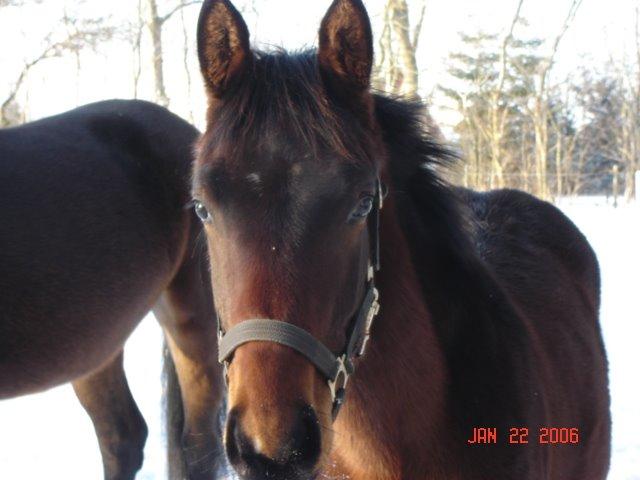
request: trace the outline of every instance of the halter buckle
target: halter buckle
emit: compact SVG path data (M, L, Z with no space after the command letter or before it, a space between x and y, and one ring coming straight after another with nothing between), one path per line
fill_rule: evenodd
M349 377L349 372L347 368L347 358L346 354L341 355L343 356L338 357L338 369L334 378L328 380L328 385L330 389L332 400L332 402L335 402L340 390L344 390L347 384ZM340 379L342 381L339 385Z
M334 378L328 380L328 385L330 390L332 401L332 418L335 419L344 401L346 387L349 377L349 372L347 365L348 360L346 354L344 354L338 358L338 370Z
M364 334L362 342L361 347L357 354L358 357L364 355L368 343L370 339L370 332L373 321L375 317L379 311L380 305L378 301L379 295L378 291L375 287L373 290L374 296L373 302L371 304L367 313L365 328Z
M223 378L225 386L227 389L229 386L228 372L229 366L229 361L227 360L226 359L223 363Z

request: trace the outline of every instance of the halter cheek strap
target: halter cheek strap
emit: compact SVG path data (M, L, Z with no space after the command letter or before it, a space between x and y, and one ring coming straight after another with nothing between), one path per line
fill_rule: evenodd
M327 380L332 398L332 415L334 420L344 400L345 390L349 377L354 371L353 360L365 354L373 320L379 311L378 292L374 284L374 271L379 270L379 212L382 207L383 195L382 184L377 180L375 203L369 217L370 247L371 260L368 269L366 289L362 302L350 325L346 344L342 352L337 355L307 331L295 325L283 321L271 319L251 319L242 321L225 333L218 320L218 360L225 365L225 374L234 351L243 344L254 341L267 341L287 346L295 350L307 358Z

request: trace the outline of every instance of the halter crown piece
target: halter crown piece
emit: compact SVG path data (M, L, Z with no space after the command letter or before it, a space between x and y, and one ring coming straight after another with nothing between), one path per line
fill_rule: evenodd
M367 275L365 295L357 312L350 323L347 342L342 352L337 355L307 331L297 326L283 321L271 319L250 319L242 321L225 333L218 317L218 361L224 365L225 375L233 353L242 344L254 341L264 341L273 342L290 347L306 357L327 380L332 399L332 418L335 419L344 401L346 384L354 369L353 360L364 355L369 340L372 323L379 310L378 292L374 284L374 273L380 269L379 235L379 216L383 201L383 186L377 178L374 204L368 220L370 240L370 257Z

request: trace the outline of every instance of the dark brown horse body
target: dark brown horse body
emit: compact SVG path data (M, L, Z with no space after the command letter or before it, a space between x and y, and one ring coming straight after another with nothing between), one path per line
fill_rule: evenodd
M105 463L106 478L131 479L141 464L146 427L130 393L122 367L122 349L126 338L154 305L167 337L184 390L185 435L199 434L196 455L205 456L218 449L213 428L219 388L210 295L207 276L201 277L201 258L194 245L201 228L192 213L183 207L188 203L191 149L198 132L180 118L153 104L135 101L111 101L94 104L26 125L0 131L0 399L36 392L70 381L94 423Z
M429 480L604 480L609 467L610 423L606 359L598 322L599 278L597 261L583 234L553 206L519 191L475 192L450 188L435 173L448 154L426 136L420 106L371 94L368 88L372 59L371 29L360 0L334 0L321 25L318 52L261 54L250 51L248 31L240 15L227 0L208 0L202 8L198 33L200 63L210 99L207 130L200 141L194 176L194 198L207 235L216 307L224 336L249 319L252 326L280 321L304 330L338 356L343 349L366 286L373 277L380 293L381 313L375 318L367 353L355 361L355 370L346 386L346 401L333 422L332 397L326 378L303 353L311 347L289 346L272 333L237 345L228 361L229 388L226 451L235 469L245 480L331 478ZM371 212L377 200L379 180L389 188L378 226ZM380 231L381 267L377 273L368 268L376 232ZM471 435L481 427L495 433L496 443L478 443Z

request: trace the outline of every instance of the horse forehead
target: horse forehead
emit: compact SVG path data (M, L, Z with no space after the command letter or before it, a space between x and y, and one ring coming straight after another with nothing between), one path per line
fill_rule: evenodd
M233 151L226 151L219 145L197 163L194 179L195 190L202 189L215 194L220 193L219 199L225 198L234 203L249 205L256 203L264 207L267 203L280 202L295 210L307 207L314 197L339 197L344 193L351 181L349 170L342 165L339 156L296 148L283 150L244 148Z
M250 205L251 209L262 210L266 208L275 214L285 224L292 222L300 226L301 217L308 218L306 212L315 211L329 199L337 200L342 197L347 189L348 180L342 171L334 166L320 164L302 159L297 161L284 162L274 165L252 165L235 174L233 182L237 188L238 192L245 192L237 199L241 204Z
M276 165L262 165L250 164L245 167L245 179L253 183L259 183L267 177L271 177L284 180L301 178L304 173L309 173L310 169L309 165L305 166L302 161L294 161L286 164Z
M298 153L248 156L242 160L242 165L237 165L234 177L240 181L254 187L273 187L279 191L285 191L293 193L302 189L307 191L339 189L346 179L339 163L330 158L318 158L307 152Z

